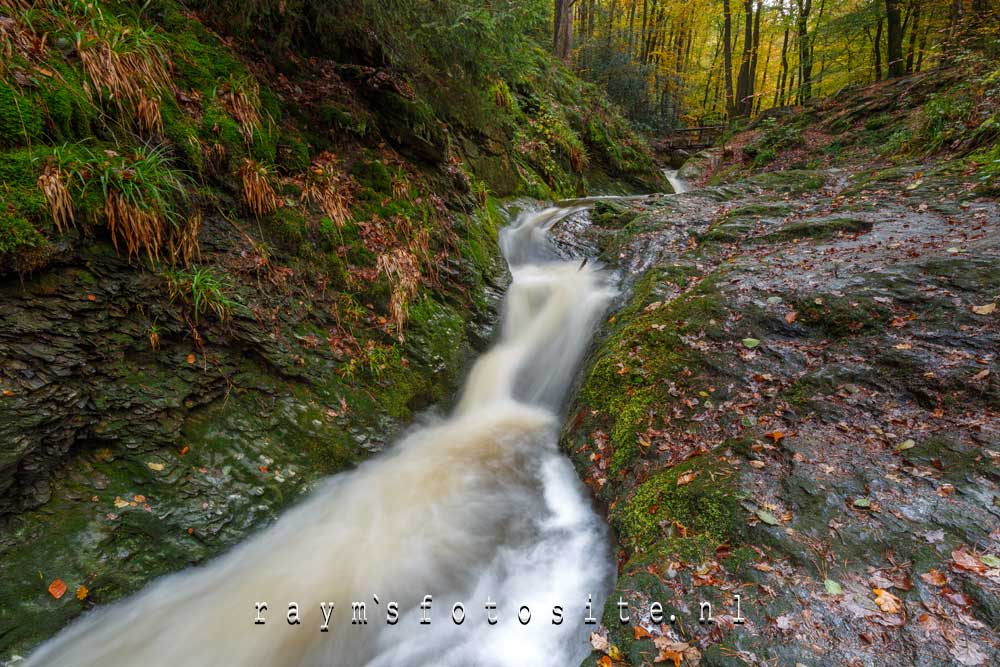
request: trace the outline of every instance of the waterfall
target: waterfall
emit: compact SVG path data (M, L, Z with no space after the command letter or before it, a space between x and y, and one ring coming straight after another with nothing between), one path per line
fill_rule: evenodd
M584 624L589 595L598 618L613 575L606 533L570 463L557 449L560 408L595 327L615 292L599 267L558 259L548 234L553 225L579 208L550 208L526 212L501 232L501 247L512 274L497 344L474 364L453 415L420 424L383 454L346 473L332 477L277 522L218 559L160 579L132 597L88 613L36 650L25 662L29 667L240 666L436 666L577 665L589 652L587 637L597 626ZM255 624L258 602L268 602L263 624ZM299 624L288 623L289 603L297 603ZM562 608L562 622L556 625L556 607ZM525 625L523 606L532 615Z
M688 191L688 189L684 181L678 177L678 170L672 169L663 169L662 172L664 176L670 184L675 194L681 194Z

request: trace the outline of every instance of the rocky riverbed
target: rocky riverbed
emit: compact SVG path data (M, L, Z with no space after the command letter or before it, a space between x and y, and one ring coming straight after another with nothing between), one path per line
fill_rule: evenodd
M868 169L855 165L841 168L793 169L719 178L688 193L597 205L589 233L606 261L623 268L632 287L626 302L607 321L604 341L596 352L564 431L563 444L618 535L618 578L590 664L646 664L684 660L683 664L986 665L998 660L1000 609L1000 383L997 355L1000 338L1000 209L993 198L978 196L966 172L934 164ZM677 622L654 623L648 611L655 601ZM698 624L702 600L713 604L715 623ZM627 601L632 623L619 622L618 596ZM735 623L737 595L745 624Z

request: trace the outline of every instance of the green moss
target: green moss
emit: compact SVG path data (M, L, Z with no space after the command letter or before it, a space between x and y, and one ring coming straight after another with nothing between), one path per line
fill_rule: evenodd
M707 557L723 542L733 543L742 526L741 513L733 479L734 471L727 463L714 460L710 455L702 455L657 473L641 484L627 501L618 505L609 513L609 520L616 530L621 543L632 556L653 551L665 556L676 555L689 562ZM694 474L694 479L680 484L681 475Z
M383 162L377 159L361 159L356 162L352 168L351 172L356 181L363 186L370 187L373 191L387 194L392 192L392 178L390 173Z
M29 97L23 95L6 82L0 81L0 147L13 147L29 144L37 139L42 135L44 124L44 119L37 106Z
M279 135L277 146L277 163L285 173L292 174L302 173L308 169L311 163L310 151L308 145L297 131L290 127L283 127Z
M749 177L747 181L766 189L778 192L794 194L818 189L825 184L827 176L823 171L791 169L787 170L761 173Z
M828 295L818 295L798 300L795 305L795 309L799 314L797 322L801 325L817 329L823 334L833 338L842 338L880 330L891 317L891 310L868 297L843 297Z
M815 220L806 220L787 225L765 236L764 240L789 240L802 238L829 239L840 233L858 233L870 231L873 225L870 221L851 218L838 217Z

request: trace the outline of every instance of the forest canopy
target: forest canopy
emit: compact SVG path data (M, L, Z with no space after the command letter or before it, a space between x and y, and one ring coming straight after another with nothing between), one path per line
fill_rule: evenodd
M623 105L634 120L653 128L749 116L767 108L804 103L847 87L917 72L956 57L957 47L971 40L996 50L998 33L996 0L554 0L553 43L557 55L581 69L586 77L602 83L614 100Z

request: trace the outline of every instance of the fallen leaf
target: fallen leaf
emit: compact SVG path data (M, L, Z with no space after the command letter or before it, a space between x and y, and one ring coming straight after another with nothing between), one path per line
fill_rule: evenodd
M743 338L742 342L744 346L750 349L756 348L760 343L760 339L750 338Z
M832 595L841 595L843 592L842 586L837 582L831 579L827 579L824 581L824 585L827 592Z
M639 640L637 639L649 638L653 635L641 625L635 625L633 628L634 639Z
M974 555L970 553L963 547L952 551L951 555L953 560L952 565L954 569L971 572L978 574L984 574L987 569L986 565L978 558Z
M113 504L117 509L121 509L125 507L129 506L129 502L124 500L120 496L116 496Z
M895 447L895 451L899 452L907 450L913 448L916 444L914 440L910 439L906 439L900 443Z
M57 578L58 579L53 580L48 587L48 591L53 598L60 599L65 593L67 589L66 583L62 580Z
M983 315L987 315L991 314L996 311L997 307L997 302L991 303L979 306L972 306L971 310L976 314Z
M991 554L987 554L980 557L980 560L989 567L995 569L1000 568L1000 557Z
M976 667L985 664L988 656L981 651L978 645L970 641L961 638L956 640L950 651L953 658L966 667Z
M147 462L147 467L152 470L158 472L163 471L165 467L163 463L155 462Z
M88 300L94 302L92 301L96 301L97 298L95 294L88 294L87 297Z
M188 446L183 446L179 453L182 456L186 455L190 450L190 447Z
M606 635L594 632L590 636L590 643L593 649L597 651L606 652L610 646Z
M778 520L774 515L769 512L765 510L757 510L755 514L760 520L766 524L774 526L779 525L780 522Z
M76 598L82 602L88 596L89 590L83 585L79 585L76 591Z
M872 588L873 591L876 596L874 602L883 612L894 614L900 613L901 609L901 600L891 593L884 589L878 588Z
M792 310L785 314L785 320L787 324L793 324L796 320L798 315L797 311Z
M781 431L774 431L764 436L774 441L777 445L785 436Z
M972 381L980 381L986 378L990 373L990 369L986 368L972 376Z
M920 579L929 585L938 586L938 587L943 586L946 582L946 578L938 569L932 569L927 572L920 575Z
M135 495L133 499L136 503L145 503L147 498L143 495L139 494L140 495Z
M697 477L698 473L697 471L687 471L678 477L677 482L677 486L681 486L686 485L690 483Z
M187 363L190 364L194 364L196 359L194 354L189 354L186 359Z
M604 654L596 663L601 667L612 667L612 661L610 657Z
M872 502L868 498L861 497L854 499L853 506L860 508L870 508Z

